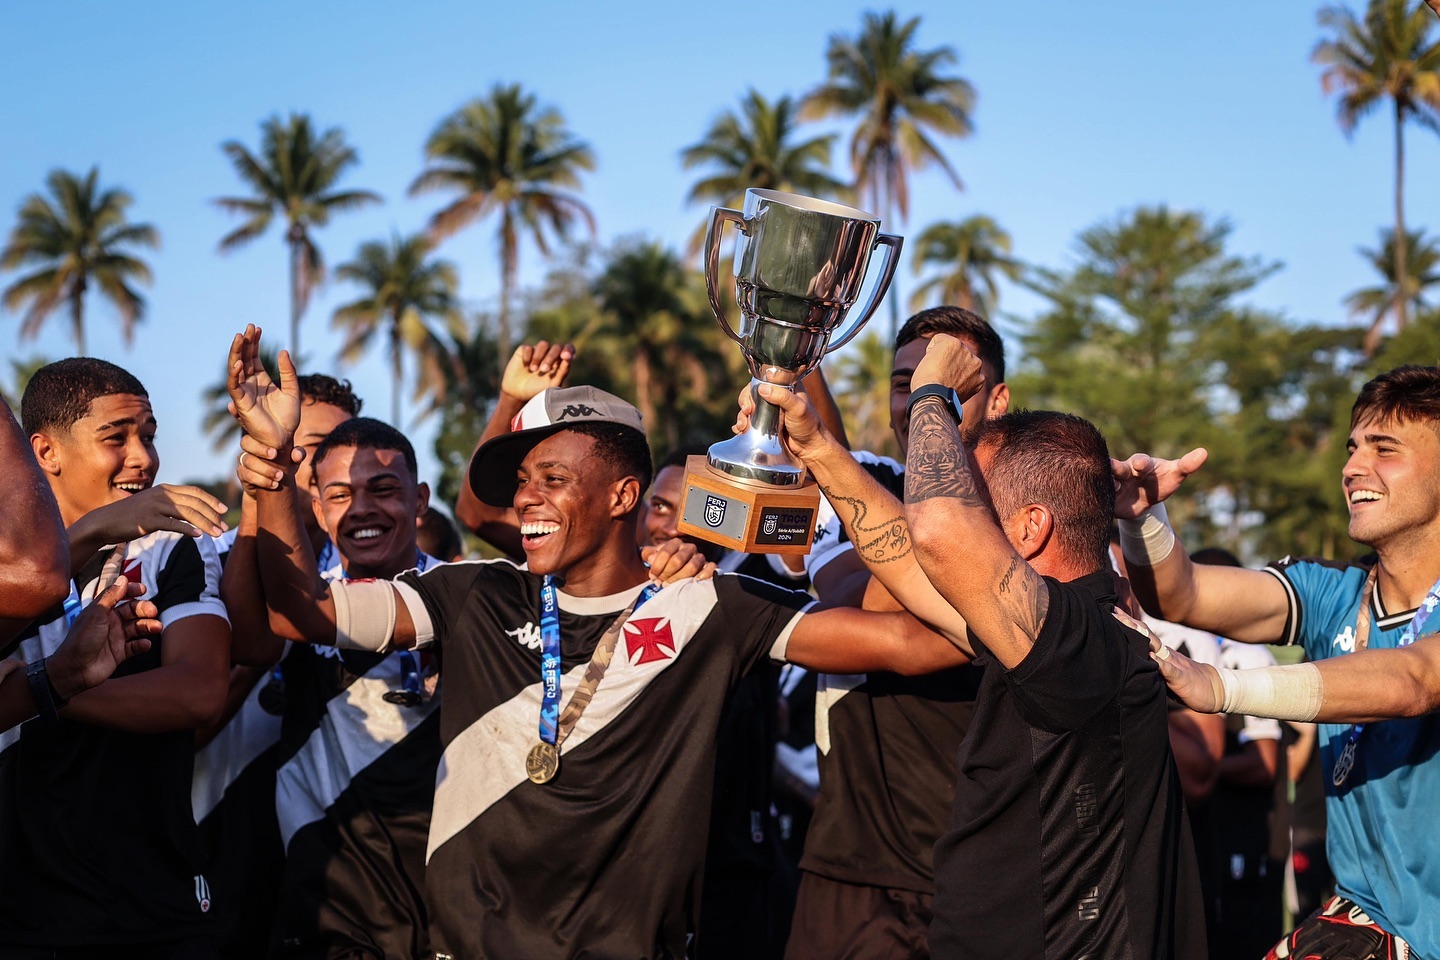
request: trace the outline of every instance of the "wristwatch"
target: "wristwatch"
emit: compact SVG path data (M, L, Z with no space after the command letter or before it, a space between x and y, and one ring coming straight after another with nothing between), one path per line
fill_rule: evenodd
M937 383L933 383L922 386L911 394L907 406L907 417L913 416L913 411L917 403L929 397L936 397L944 401L946 407L953 417L956 425L961 425L963 418L963 409L957 393L953 389Z
M27 677L40 720L46 724L55 723L59 718L58 711L69 703L68 699L61 697L50 678L46 668L46 657L28 664Z

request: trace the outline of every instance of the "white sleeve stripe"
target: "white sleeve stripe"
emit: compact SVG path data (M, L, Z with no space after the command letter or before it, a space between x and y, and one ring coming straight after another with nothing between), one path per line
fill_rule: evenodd
M160 612L159 618L163 626L167 627L176 622L185 618L196 615L210 615L217 616L229 623L228 613L224 605L218 598L211 596L203 596L197 600L173 605Z
M1298 595L1294 586L1282 572L1272 567L1267 566L1262 569L1278 579L1285 590L1288 606L1287 629L1278 642L1283 645L1289 646L1297 643L1300 635L1301 617L1301 611Z
M419 594L412 586L405 582L397 580L392 582L397 594L409 613L414 626L416 638L415 647L418 648L430 645L435 641L435 629L427 608Z
M771 647L769 653L770 660L784 663L789 640L794 629L802 617L818 603L818 601L811 601L794 615L780 632Z

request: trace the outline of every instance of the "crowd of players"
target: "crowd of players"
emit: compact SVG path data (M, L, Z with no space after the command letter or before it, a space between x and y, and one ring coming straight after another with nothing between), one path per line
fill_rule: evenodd
M159 483L155 416L145 388L124 369L100 359L65 359L38 370L0 432L0 631L0 958L643 958L1440 957L1440 844L1429 818L1440 790L1440 654L1424 629L1440 583L1440 367L1402 367L1367 384L1356 401L1343 483L1354 538L1376 554L1355 566L1291 558L1253 572L1222 551L1181 550L1162 506L1205 457L1112 459L1099 432L1076 415L1010 409L1002 341L982 317L945 306L912 316L896 339L889 414L904 462L847 448L844 425L819 373L794 392L763 390L783 411L788 443L826 494L813 549L804 559L728 552L677 534L687 448L653 463L639 412L618 397L567 381L574 348L540 342L515 351L453 516L503 558L467 561L456 527L432 503L407 437L362 412L350 384L282 362L278 384L258 362L259 330L236 334L230 352L231 413L239 420L240 521L203 489ZM1311 663L1278 668L1263 643L1302 643ZM1297 927L1283 939L1287 876Z

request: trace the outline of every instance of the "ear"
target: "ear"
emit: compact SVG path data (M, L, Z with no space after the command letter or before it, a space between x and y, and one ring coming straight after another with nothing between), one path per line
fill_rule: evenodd
M417 484L416 499L417 504L415 516L417 525L428 510L430 499L430 489L427 482L421 482Z
M612 488L612 502L610 510L610 515L613 520L632 513L640 505L643 491L637 478L629 475L618 480Z
M36 433L30 437L32 450L41 468L48 476L57 477L61 471L61 461L60 446L44 433Z
M1048 507L1038 504L1030 504L1018 511L1012 522L1018 524L1016 546L1023 559L1029 562L1044 551L1054 533L1054 517Z
M1007 383L999 383L991 392L987 404L985 414L987 419L994 418L1004 415L1009 409L1010 395Z

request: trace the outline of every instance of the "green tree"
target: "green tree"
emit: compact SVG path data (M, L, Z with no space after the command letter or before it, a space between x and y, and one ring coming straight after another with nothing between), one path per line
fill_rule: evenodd
M928 265L937 267L942 271L922 284L912 296L911 310L919 310L938 292L939 303L953 305L978 312L987 317L992 316L998 301L997 274L1017 281L1022 265L1012 257L1012 237L989 216L976 215L958 222L941 222L930 225L916 238L912 262L914 272L918 277Z
M0 296L8 311L26 311L21 329L22 340L35 337L56 308L67 307L78 355L86 355L85 320L86 294L93 285L118 310L124 342L131 343L136 323L144 316L145 301L132 284L150 284L153 278L148 264L136 254L136 248L158 248L160 235L152 225L127 222L127 212L134 198L121 188L99 189L97 166L81 177L57 168L46 177L50 198L36 192L21 204L17 221L0 256L0 269L9 270L38 267L12 282Z
M824 363L825 375L833 378L833 393L842 413L851 448L896 457L900 455L898 444L890 427L890 378L894 360L892 346L873 328Z
M1069 271L1039 271L1030 284L1051 302L1020 336L1025 356L1009 383L1019 405L1070 410L1092 420L1104 433L1115 457L1140 451L1175 457L1198 445L1211 449L1211 459L1172 511L1191 545L1218 542L1248 554L1287 550L1334 556L1345 549L1344 519L1333 460L1346 435L1335 430L1335 397L1353 397L1352 376L1360 342L1357 330L1298 325L1246 306L1240 301L1279 265L1229 252L1230 224L1162 208L1145 208L1082 232L1078 244L1079 262Z
M910 172L934 164L944 171L958 190L962 188L960 178L932 136L965 137L971 132L976 92L967 80L943 72L959 58L950 46L918 51L914 42L921 18L900 22L893 10L882 14L866 12L860 33L855 38L832 34L826 50L828 79L802 99L801 119L818 119L833 116L858 117L858 122L850 143L850 158L857 189L867 195L873 211L887 219L897 212L902 223L908 218ZM892 327L898 327L898 298L891 298Z
M1374 250L1361 248L1360 252L1382 278L1380 285L1360 289L1349 295L1344 303L1353 315L1366 318L1368 326L1364 342L1364 353L1373 357L1379 346L1384 322L1400 302L1418 312L1430 307L1425 294L1440 281L1440 247L1434 239L1425 237L1423 229L1409 232L1404 244L1405 268L1397 276L1395 235L1393 230L1381 230L1380 245ZM1405 290L1399 289L1402 276Z
M499 391L499 361L491 318L476 315L468 318L453 312L435 336L432 347L420 355L422 375L417 382L417 400L424 400L419 419L438 414L441 418L433 448L441 466L435 494L447 505L453 505L457 500L477 438L481 435Z
M11 384L8 389L0 389L0 394L15 413L18 420L21 399L30 380L39 369L52 361L47 357L36 355L26 359L10 358Z
M458 192L461 196L432 216L428 232L434 240L444 239L478 219L498 214L498 234L501 258L501 291L498 315L499 357L508 358L511 339L511 307L518 269L521 232L527 233L544 256L550 255L550 233L563 240L577 219L583 221L593 235L595 228L593 214L571 191L580 188L579 173L595 169L592 148L573 137L557 109L538 106L536 98L517 85L496 84L487 98L473 100L442 121L424 146L429 164L410 187L411 194L437 189Z
M1316 45L1311 60L1323 67L1321 82L1324 93L1338 93L1337 120L1343 132L1350 137L1359 121L1385 100L1392 107L1395 147L1395 184L1394 311L1398 329L1403 330L1408 320L1406 232L1403 197L1404 175L1404 125L1412 120L1433 130L1440 124L1440 44L1429 40L1434 18L1423 3L1407 0L1370 0L1362 21L1346 6L1323 7L1318 16L1320 26L1331 34Z
M431 323L454 316L457 306L457 272L452 262L431 258L432 244L425 237L392 235L390 242L372 241L362 244L353 260L336 267L336 278L362 287L362 296L334 311L332 327L346 331L340 359L352 363L370 347L377 333L385 329L390 362L392 385L391 425L401 426L400 409L406 349L421 355L434 348L436 336Z
M222 197L213 202L222 209L246 218L242 224L219 241L222 253L239 248L265 233L274 219L281 216L286 224L285 241L289 247L290 321L290 351L293 357L300 354L300 322L314 290L325 281L324 259L312 236L313 229L327 225L333 214L380 202L380 197L371 191L334 189L345 172L359 161L356 150L346 143L342 129L333 128L317 133L308 114L292 114L286 120L274 115L261 124L261 143L257 154L236 140L221 145L241 181L252 191L249 197Z
M771 189L825 198L851 199L851 187L830 175L831 152L836 135L830 134L798 140L797 108L793 98L784 95L772 103L753 88L742 98L739 113L728 109L713 121L701 140L681 151L684 169L705 168L705 175L693 185L687 197L689 203L709 202L734 208L742 207L745 190L752 188Z

